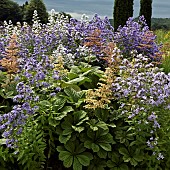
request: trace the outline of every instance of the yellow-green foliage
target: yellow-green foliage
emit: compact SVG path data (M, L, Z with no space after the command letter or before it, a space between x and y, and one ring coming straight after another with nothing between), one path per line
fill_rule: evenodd
M170 31L157 30L155 33L156 33L157 37L157 39L158 43L162 43L162 49L161 47L162 55L162 62L161 66L164 70L164 72L169 73L170 71Z

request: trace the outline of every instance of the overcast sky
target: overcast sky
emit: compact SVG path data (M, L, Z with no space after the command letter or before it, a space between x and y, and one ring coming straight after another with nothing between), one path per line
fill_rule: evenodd
M81 19L82 14L85 14L91 18L95 13L99 14L101 17L108 16L108 18L113 18L113 10L114 0L44 0L44 2L48 11L52 10L50 9L56 9L54 10L58 12L62 11L68 13L69 13L74 17L79 19L80 17ZM153 0L153 6L152 17L157 18L170 18L170 0ZM134 17L138 16L139 12L140 0L134 0ZM24 4L26 0L13 0L22 6L23 2Z

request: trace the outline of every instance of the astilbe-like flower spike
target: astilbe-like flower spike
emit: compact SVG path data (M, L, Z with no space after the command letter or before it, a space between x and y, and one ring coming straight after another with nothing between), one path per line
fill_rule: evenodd
M85 108L92 109L103 108L107 109L110 102L111 104L111 100L115 98L113 97L112 92L112 84L114 81L116 77L115 75L117 71L118 73L119 64L121 60L120 50L118 49L114 43L109 43L108 46L102 51L104 52L106 57L103 59L107 60L108 66L105 70L104 75L100 80L100 83L98 83L99 87L98 89L92 90L94 89L89 89L86 94L86 97L85 102L87 103L85 106Z
M18 69L18 61L17 63L18 56L17 58L18 53L17 38L16 34L14 34L10 37L12 38L10 39L8 47L6 49L6 56L0 60L0 64L6 69L9 74L16 73L17 73Z

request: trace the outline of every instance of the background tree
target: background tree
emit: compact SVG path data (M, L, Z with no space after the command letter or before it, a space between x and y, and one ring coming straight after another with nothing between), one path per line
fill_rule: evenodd
M135 0L115 0L114 7L113 17L114 19L114 29L117 30L117 29L120 25L123 26L125 25L127 20L128 20L128 18L133 16L133 1Z
M150 29L151 29L151 23L152 9L152 0L140 0L140 16L143 15L144 15L144 16L146 20L146 22Z
M34 11L35 10L37 11L38 15L39 18L41 23L46 24L48 21L48 13L46 9L46 7L42 0L30 0L30 2L24 6L24 16L23 20L27 22L28 24L32 24L32 19Z
M2 22L6 20L7 21L11 20L13 24L16 24L16 22L21 22L22 20L22 12L20 7L17 3L10 0L0 0L0 21Z

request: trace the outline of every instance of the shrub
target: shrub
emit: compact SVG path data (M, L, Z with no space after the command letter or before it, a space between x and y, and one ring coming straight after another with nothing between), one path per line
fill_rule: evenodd
M120 49L125 57L130 56L131 51L136 50L138 54L142 54L146 55L153 61L158 61L158 63L161 59L160 47L156 42L156 37L153 32L149 30L149 28L146 24L145 20L143 16L140 16L138 22L134 21L134 19L133 18L129 18L125 26L121 27L121 25L118 29L116 33L115 31L114 39Z

